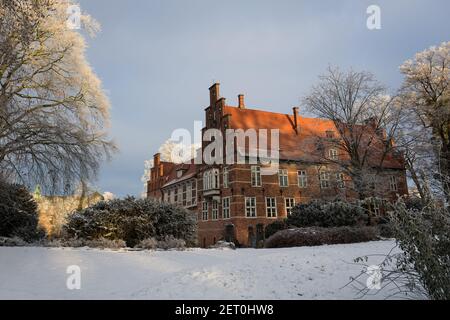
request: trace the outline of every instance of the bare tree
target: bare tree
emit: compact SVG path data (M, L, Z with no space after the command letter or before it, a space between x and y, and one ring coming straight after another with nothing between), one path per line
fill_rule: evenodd
M93 72L85 58L85 41L81 34L67 27L67 7L72 4L72 0L0 0L0 171L13 176L17 180L28 185L39 184L49 191L67 191L77 185L76 181L86 181L95 176L101 160L108 157L115 148L114 144L108 139L104 129L108 122L109 101L102 88L100 81ZM82 15L81 20L85 29L92 33L98 30L98 24L87 15Z
M396 149L393 143L393 138L402 116L401 110L395 102L395 97L388 96L386 88L377 82L375 78L371 73L353 71L343 72L336 68L330 67L325 75L320 76L320 81L302 101L310 112L319 117L333 121L337 133L336 137L323 135L317 137L319 148L318 156L325 162L339 167L345 175L351 179L353 189L362 200L373 193L374 183L387 158L392 156ZM327 153L331 149L338 150L338 155Z
M446 42L437 47L433 47L417 54L414 59L406 61L400 68L405 77L401 96L403 104L407 107L410 114L415 117L412 122L417 126L411 131L420 138L411 143L410 152L421 159L429 159L425 163L416 161L415 165L419 171L427 171L428 179L419 179L415 181L418 189L428 188L426 181L433 182L437 180L440 185L434 184L430 188L442 190L448 203L450 199L450 42Z

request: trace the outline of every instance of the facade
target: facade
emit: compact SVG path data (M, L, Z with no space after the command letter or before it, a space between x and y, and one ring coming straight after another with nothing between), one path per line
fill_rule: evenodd
M238 96L238 106L228 106L224 97L220 97L219 84L217 83L210 87L210 104L205 110L205 121L204 133L209 129L216 129L226 136L225 131L229 129L255 129L258 133L262 130L279 129L279 166L275 174L265 175L264 170L267 166L259 162L253 163L216 164L208 165L204 163L176 164L160 161L160 155L156 153L148 187L148 196L181 205L197 213L198 223L198 241L200 246L206 247L220 240L232 241L243 246L256 246L257 242L264 239L264 227L278 219L286 218L294 204L308 202L314 199L358 198L358 194L351 180L339 168L336 161L345 159L331 142L336 140L336 128L333 122L328 120L302 117L298 113L298 108L293 108L293 114L283 114L245 108L244 95ZM374 172L373 194L391 200L407 193L406 173L401 155L390 153L385 155L381 171ZM250 159L251 152L245 147L243 151L233 148L233 152L243 154L246 160ZM208 147L211 142L203 141L202 152L209 151ZM380 143L385 143L383 133L379 133ZM370 130L370 122L361 130Z

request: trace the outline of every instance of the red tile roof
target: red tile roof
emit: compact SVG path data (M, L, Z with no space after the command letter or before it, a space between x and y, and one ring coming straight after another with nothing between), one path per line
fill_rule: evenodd
M166 175L162 178L164 179L162 187L166 187L191 178L196 175L197 169L197 165L193 163L185 164L174 164L172 163L173 166L171 171ZM184 171L182 176L181 177L177 177L177 171L180 171L178 170L182 170Z
M294 116L286 114L251 109L226 106L224 109L224 115L230 114L230 120L229 127L233 129L241 129L245 130L250 129L279 129L280 155L280 159L285 160L321 162L319 161L324 158L318 157L317 148L318 137L326 138L326 131L333 131L338 139L338 131L333 121L319 118L309 118L298 115L298 124L299 132L297 134L294 128ZM386 155L383 163L383 167L404 169L403 160L401 156L395 156L391 153ZM379 147L382 151L381 144L383 143L380 139L372 144L374 150ZM371 159L370 163L374 164L381 161L381 157L377 157L380 159ZM361 126L361 129L368 131L368 126ZM269 150L271 145L268 145Z

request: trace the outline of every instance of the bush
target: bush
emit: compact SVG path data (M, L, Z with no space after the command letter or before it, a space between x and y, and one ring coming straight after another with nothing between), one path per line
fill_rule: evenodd
M329 202L319 201L313 201L307 204L299 204L294 207L291 214L286 220L286 224L290 226L301 227L322 227L326 228L331 227L350 226L354 226L358 224L366 224L368 220L367 210L358 204L354 204L342 201Z
M265 248L295 247L298 246L315 246L327 244L339 244L363 242L378 240L378 233L375 227L350 227L346 226L344 227L327 228L313 227L288 229L280 231L275 234L265 241Z
M142 240L150 238L155 238L159 241L171 241L167 236L171 236L175 239L181 239L185 241L186 245L193 246L196 241L196 225L195 214L185 209L166 203L161 203L152 199L136 199L133 197L128 197L124 199L115 199L106 202L102 201L92 206L80 211L76 212L69 216L63 232L66 238L70 238L92 240L103 238L111 240L124 240L129 247L133 247L139 244Z
M141 240L138 245L135 246L138 248L140 248L149 250L153 250L158 248L158 241L154 238L149 238L147 239Z
M391 224L387 223L389 224L380 224L377 226L380 236L384 238L393 238L394 236L394 232Z
M154 238L145 239L141 241L140 242L136 247L150 250L159 249L167 250L170 249L182 249L186 247L186 243L185 241L181 239L177 239L172 236L166 236L163 240L159 240L159 241Z
M389 214L393 229L394 234L400 247L404 253L398 264L398 270L406 276L409 282L409 288L424 288L431 299L450 300L450 214L448 208L444 208L434 203L431 203L422 209L409 208L401 198L396 204L392 206L392 210ZM407 272L412 269L414 272Z
M9 184L3 181L0 181L0 236L5 237L18 237L28 242L44 237L44 232L38 229L38 222L37 205L32 196L25 187L14 184Z
M265 227L265 236L266 240L268 238L277 232L281 230L283 230L287 228L287 226L285 220L278 220L270 224Z
M5 237L0 237L0 247L10 247L21 246L25 246L28 244L20 238L16 237L11 238Z
M81 239L57 239L45 240L34 244L46 247L70 247L74 248L85 247L105 249L107 248L112 249L126 248L126 243L122 240L113 240L102 238L98 239L89 240Z

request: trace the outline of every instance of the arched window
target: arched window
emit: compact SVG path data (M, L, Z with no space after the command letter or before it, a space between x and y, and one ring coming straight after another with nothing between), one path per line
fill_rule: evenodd
M219 188L219 171L218 169L214 169L212 173L213 173L213 179L212 188L215 189Z

